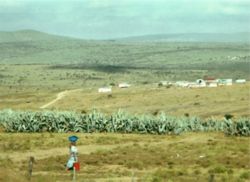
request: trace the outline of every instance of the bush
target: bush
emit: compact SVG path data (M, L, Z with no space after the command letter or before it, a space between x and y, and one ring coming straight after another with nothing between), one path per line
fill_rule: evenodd
M250 172L243 172L240 176L241 180L242 179L250 180Z
M227 168L223 166L218 166L214 167L214 168L209 170L209 173L213 173L211 174L216 173L223 173L227 172Z
M225 113L224 118L228 120L233 118L234 116L230 114L226 114Z

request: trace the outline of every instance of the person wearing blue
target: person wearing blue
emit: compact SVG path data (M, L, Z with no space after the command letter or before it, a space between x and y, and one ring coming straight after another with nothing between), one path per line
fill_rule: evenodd
M69 159L66 166L67 168L67 170L73 170L74 166L74 163L78 162L77 153L78 153L76 145L76 140L77 142L78 138L77 136L71 136L68 138L70 142L69 148L69 152L70 154Z

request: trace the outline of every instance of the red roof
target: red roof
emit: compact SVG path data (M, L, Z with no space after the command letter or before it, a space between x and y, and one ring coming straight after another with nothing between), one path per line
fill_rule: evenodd
M204 79L204 80L211 81L209 80L213 81L211 80L217 80L213 77L209 77L205 76Z

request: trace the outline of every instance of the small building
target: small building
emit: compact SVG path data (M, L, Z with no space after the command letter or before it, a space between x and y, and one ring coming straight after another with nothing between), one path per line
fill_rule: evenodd
M190 82L186 81L178 81L174 84L177 86L184 87L189 87Z
M196 80L196 82L189 82L189 83L188 87L191 88L199 88L206 87L206 84L204 80L200 79Z
M217 87L218 86L217 82L209 82L211 83L207 83L207 87Z
M246 79L238 79L234 81L236 82L234 83L241 84L245 84L246 83Z
M103 88L99 88L98 91L100 93L111 93L112 91L111 87L101 87Z
M218 85L220 85L231 86L232 84L232 79L218 79L217 81Z
M129 88L131 85L127 83L121 83L117 86L120 88Z
M160 81L158 84L158 86L172 86L174 83L170 81Z
M198 87L206 87L206 83L203 79L200 79L196 80L196 85L198 85Z
M200 85L195 82L191 82L188 84L188 88L200 88Z
M214 78L206 78L206 80L204 80L206 84L207 87L217 87L218 86L217 82L219 82Z

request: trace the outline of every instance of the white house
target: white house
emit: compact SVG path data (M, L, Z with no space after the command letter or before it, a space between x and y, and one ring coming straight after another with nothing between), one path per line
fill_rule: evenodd
M188 86L188 88L199 88L201 86L195 82L190 82Z
M218 85L218 84L214 82L211 82L207 84L207 87L217 87Z
M188 87L190 84L190 82L184 81L178 81L174 84L176 84L176 86L184 87Z
M117 86L120 88L129 88L131 85L127 83L121 83Z
M99 88L98 91L100 93L111 93L112 91L111 87L101 87L103 88Z
M242 84L246 83L246 79L239 79L235 80L235 83Z
M218 79L217 81L218 85L222 85L231 86L233 81L231 80L233 79Z
M209 87L217 87L218 85L217 81L218 82L219 81L214 78L209 78L209 77L205 79L206 86Z
M200 79L196 80L197 87L206 87L206 83L203 79Z

